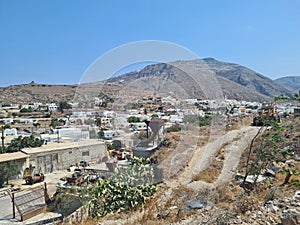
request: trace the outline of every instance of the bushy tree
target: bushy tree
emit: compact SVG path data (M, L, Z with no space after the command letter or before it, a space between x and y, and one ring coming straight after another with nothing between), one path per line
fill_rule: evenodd
M29 108L23 108L19 111L22 113L28 113L33 112L33 108L31 107L27 107Z
M59 108L61 112L64 112L64 109L71 109L72 107L70 104L65 101L60 101L59 104Z
M52 117L50 127L55 128L58 126L64 125L65 123L65 121L61 119L53 118Z
M96 126L101 127L102 123L101 121L101 117L97 117L96 116L95 121Z
M171 132L177 132L181 131L181 126L177 125L172 125L172 126L167 128L166 130L168 133Z
M24 137L20 136L17 138L12 140L10 145L6 147L5 147L3 152L12 153L10 152L15 152L19 151L24 148L28 148L31 147L31 148L43 146L41 145L45 142L44 141L34 137L33 135L32 135L28 137Z
M135 123L140 122L140 118L139 117L131 116L127 119L128 123Z
M4 184L4 182L8 183L9 179L13 176L15 176L19 174L20 172L20 165L15 161L7 161L9 162L4 162L0 164L0 185Z
M210 124L211 122L211 116L206 115L203 117L195 115L188 115L183 118L183 122L192 124L196 124L200 126L200 127L202 126L206 126Z

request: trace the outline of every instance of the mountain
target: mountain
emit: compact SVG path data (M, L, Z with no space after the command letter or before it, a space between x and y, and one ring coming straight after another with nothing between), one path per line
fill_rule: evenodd
M276 79L274 81L279 84L287 87L292 89L293 91L298 92L300 89L300 76L286 76L288 77L284 77Z
M221 62L211 58L206 58L202 60L209 66L209 68L212 70L218 75L228 79L242 86L250 88L252 90L269 97L273 97L280 94L291 95L291 93L288 89L268 78L246 67L237 64L231 63Z
M37 84L33 82L28 84L14 85L8 87L0 88L0 104L11 103L15 103L24 104L32 102L58 102L62 100L80 102L91 104L95 97L104 96L108 96L114 98L124 98L129 102L135 101L142 96L146 96L165 93L165 96L173 95L180 98L222 99L226 96L229 99L252 101L271 101L273 97L282 94L290 96L295 92L252 70L238 64L223 62L209 58L184 61L183 60L167 63L160 63L147 66L141 70L128 73L102 81L77 85L59 85Z
M111 78L107 82L125 86L135 90L158 92L171 93L177 92L175 94L184 98L209 98L213 99L226 97L232 99L254 101L269 101L275 96L282 94L291 96L292 92L288 89L268 78L248 68L237 64L218 61L212 58L206 58L202 60L201 59L171 62L169 64L161 63L150 65L139 71L132 72L116 77Z

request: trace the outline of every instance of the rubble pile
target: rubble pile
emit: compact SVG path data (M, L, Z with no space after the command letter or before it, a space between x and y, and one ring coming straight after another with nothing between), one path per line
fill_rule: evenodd
M291 225L295 225L300 224L300 199L294 195L292 198L278 199L272 200L274 201L269 201L263 206L258 210L254 211L248 211L243 215L239 215L234 219L232 221L233 224L254 224L269 225L274 224Z

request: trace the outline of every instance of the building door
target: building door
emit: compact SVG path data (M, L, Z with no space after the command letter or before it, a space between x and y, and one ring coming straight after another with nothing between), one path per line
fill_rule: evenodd
M52 157L52 172L53 172L57 171L58 161L58 154L53 154Z
M50 155L46 155L45 158L45 173L51 173L52 169L52 155L48 154Z

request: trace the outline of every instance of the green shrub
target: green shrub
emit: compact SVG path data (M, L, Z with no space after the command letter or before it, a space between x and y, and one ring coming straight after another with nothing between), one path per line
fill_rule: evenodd
M184 123L197 124L201 127L202 126L206 126L210 124L211 122L211 116L206 115L203 117L195 115L188 115L184 117L183 120Z
M181 127L178 125L172 125L172 126L167 128L166 130L168 133L171 132L177 132L181 131Z
M81 192L81 197L83 200L89 207L90 216L95 217L100 217L112 212L118 212L130 209L145 203L147 199L156 192L156 185L152 184L154 176L154 172L149 160L141 158L133 158L128 168L124 169L107 179L100 179L94 186L85 186Z

